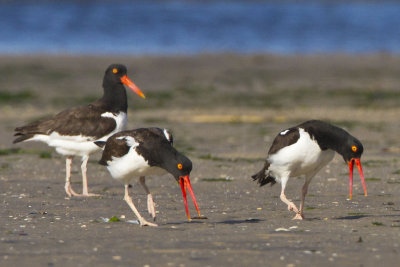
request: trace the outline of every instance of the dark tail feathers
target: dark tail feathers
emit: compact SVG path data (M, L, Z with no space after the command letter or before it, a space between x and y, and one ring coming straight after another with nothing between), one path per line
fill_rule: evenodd
M105 149L106 141L95 141L94 143L99 147L103 149L103 150ZM98 163L105 166L108 166L107 162L103 159L103 156L99 161Z
M101 165L108 166L107 162L106 162L102 159L97 162Z
M106 141L95 141L94 143L99 147L103 149L104 149L105 145L106 145Z
M267 171L269 167L269 163L265 163L264 167L257 173L252 176L253 180L258 182L261 185L259 186L263 186L269 183L271 183L271 186L275 184L276 182L276 181L274 177L268 175L267 177L266 172Z
M42 132L38 130L37 123L33 123L25 126L19 127L18 127L13 130L15 131L14 136L17 138L12 142L15 143L16 143L24 141L29 139L33 137L37 134L39 134Z
M17 136L17 137L13 142L14 144L20 142L24 141L33 137L35 135L33 134L29 134L17 133L13 136Z

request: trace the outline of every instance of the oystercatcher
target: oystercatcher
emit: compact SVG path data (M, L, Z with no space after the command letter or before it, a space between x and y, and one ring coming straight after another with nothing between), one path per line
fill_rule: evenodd
M303 219L304 200L307 193L308 187L312 179L318 172L322 168L326 165L333 159L335 152L340 153L349 166L350 194L350 200L352 196L353 170L354 163L356 163L366 196L367 192L361 165L360 159L363 152L363 147L360 141L341 128L319 120L311 120L280 132L274 140L272 145L269 150L264 167L256 174L251 177L262 186L271 182L271 186L277 182L282 184L280 199L288 205L288 209L295 212L296 216L292 219ZM289 178L295 177L305 175L305 183L302 189L302 196L299 210L294 203L286 198L284 191Z
M110 137L106 142L102 141L95 143L99 146L104 148L100 164L105 165L114 179L120 180L124 183L125 189L124 199L135 214L139 220L141 226L157 226L157 224L146 221L140 214L133 203L132 199L129 195L128 189L131 181L135 176L138 177L147 194L147 200L148 212L155 221L155 207L152 196L145 183L145 176L150 175L161 175L169 172L180 184L182 192L187 216L189 221L191 220L189 213L186 195L187 188L190 193L197 211L200 217L200 212L190 183L189 176L192 169L192 162L185 156L176 150L173 146L173 137L169 131L165 129L155 128L141 128L133 130L119 132Z
M146 98L141 91L127 76L127 70L125 66L120 64L112 64L107 69L104 76L103 83L104 92L103 97L88 105L71 108L63 111L52 117L40 120L15 129L17 138L12 142L15 143L26 141L40 141L46 143L50 146L55 148L58 153L66 156L66 177L65 190L68 196L91 196L96 195L88 193L87 176L86 174L89 155L100 148L93 143L95 141L107 140L108 137L117 132L125 129L127 121L127 98L125 88L123 84L127 86L140 96ZM80 156L82 160L81 168L82 172L83 193L79 194L73 191L70 184L70 176L72 160L74 156Z

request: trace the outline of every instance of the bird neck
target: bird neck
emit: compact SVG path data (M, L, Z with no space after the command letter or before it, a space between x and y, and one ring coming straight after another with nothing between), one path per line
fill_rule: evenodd
M325 124L321 124L320 127L306 127L306 131L311 135L311 137L315 139L322 150L330 149L335 151L340 154L343 154L344 145L347 141L349 134L344 130L338 127L331 125Z
M126 113L127 111L127 96L125 88L122 84L123 83L116 83L114 82L112 83L105 79L103 82L104 93L102 98L100 100L108 111L115 113L121 112L121 111Z

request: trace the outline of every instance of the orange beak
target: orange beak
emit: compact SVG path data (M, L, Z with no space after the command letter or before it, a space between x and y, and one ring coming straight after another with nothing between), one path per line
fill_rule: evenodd
M194 203L194 204L199 216L201 216L200 213L195 196L194 195L190 182L189 177L189 175L185 175L187 176L182 176L179 178L179 182L181 187L183 197L186 211L187 216L189 221L191 221L191 220L188 207L186 195L186 190L188 189Z
M120 78L122 83L129 87L130 89L143 98L145 98L145 96L139 88L134 84L132 80L129 79L127 75L125 75Z
M366 197L367 195L367 191L363 173L361 164L360 159L352 159L348 162L349 168L349 189L350 193L349 197L350 201L352 199L352 195L353 177L353 172L354 162L356 163L360 176L362 183L365 195Z

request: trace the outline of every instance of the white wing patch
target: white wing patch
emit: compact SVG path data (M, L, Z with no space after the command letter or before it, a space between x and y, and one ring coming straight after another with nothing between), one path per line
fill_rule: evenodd
M110 112L104 112L106 113L102 113L101 116L102 117L107 117L114 118L114 120L116 116L112 113Z
M114 130L107 135L102 137L103 138L98 139L98 141L106 141L109 137L118 132L125 130L127 122L127 114L123 112L121 112L116 115L110 112L106 112L102 114L101 113L101 117L106 117L111 118L115 120L116 126Z
M129 146L134 148L138 146L139 144L133 137L129 136L119 136L121 137L117 137L116 139L121 140L125 140L126 144Z
M289 131L289 129L285 130L281 132L280 131L280 135L286 135Z
M114 119L116 123L116 127L114 131L112 132L115 133L124 130L125 130L127 122L127 115L125 112L121 112L116 115L110 112L106 112L102 114L101 113L101 117L106 117Z
M170 133L167 129L163 129L163 132L166 138L169 142L172 142L171 134Z

